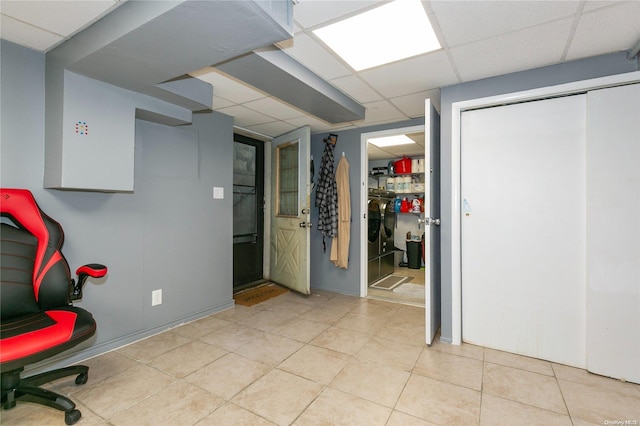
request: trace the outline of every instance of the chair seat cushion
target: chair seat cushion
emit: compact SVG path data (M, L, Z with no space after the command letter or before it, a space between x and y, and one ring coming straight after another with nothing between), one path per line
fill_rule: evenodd
M67 306L52 310L26 315L8 320L2 320L0 332L0 345L2 349L0 353L0 361L2 373L49 357L74 346L80 342L89 338L95 333L96 324L91 314L82 308Z

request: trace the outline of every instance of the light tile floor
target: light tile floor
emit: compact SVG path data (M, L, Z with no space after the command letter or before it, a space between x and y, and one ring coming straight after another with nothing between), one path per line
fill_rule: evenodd
M87 361L91 369L88 384L76 386L71 378L58 380L50 388L72 396L83 413L79 425L312 425L573 425L640 424L640 386L594 375L583 370L470 345L456 346L440 343L427 347L424 343L424 310L417 307L327 293L316 293L308 297L289 293L250 308L239 306L182 326ZM63 414L55 410L23 402L14 409L1 412L1 425L63 425Z

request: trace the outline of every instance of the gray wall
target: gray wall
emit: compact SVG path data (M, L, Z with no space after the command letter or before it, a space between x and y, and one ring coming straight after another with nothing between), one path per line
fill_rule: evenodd
M361 159L362 151L361 134L389 129L421 125L425 124L423 118L402 122L335 132L339 137L334 151L336 167L343 151L349 163L350 167L349 181L350 185L351 209L351 228L348 270L337 268L329 259L331 241L326 239L327 252L323 254L322 247L322 234L314 227L311 232L311 284L312 288L356 296L360 295L360 274L367 271L361 271L360 264L361 249L367 249L363 242L364 237L360 232L360 220L364 220L360 204L360 191L367 188L361 185ZM311 136L311 154L314 158L315 168L315 181L317 182L324 145L323 139L328 136L328 132ZM318 209L315 205L315 191L312 195L311 223L318 224Z
M232 240L232 207L233 119L220 113L194 114L193 125L176 128L140 121L135 121L135 189L133 194L43 190L44 148L45 55L4 41L1 46L1 161L0 184L4 187L17 187L30 189L43 210L63 225L66 238L63 250L72 270L85 263L100 262L109 266L109 274L105 279L86 282L83 300L76 305L93 312L98 324L96 336L56 361L67 364L139 339L180 323L232 306L232 251L228 249ZM151 308L151 290L163 288L163 304ZM225 200L214 200L211 193L214 186L224 187Z
M441 228L442 252L442 319L441 340L451 341L452 333L451 289L452 275L451 263L452 255L452 222L460 219L452 217L452 172L451 168L452 148L451 127L452 123L451 106L455 102L520 91L629 72L638 71L638 60L626 60L626 52L620 52L522 72L515 73L447 87L441 89L441 198L442 224Z

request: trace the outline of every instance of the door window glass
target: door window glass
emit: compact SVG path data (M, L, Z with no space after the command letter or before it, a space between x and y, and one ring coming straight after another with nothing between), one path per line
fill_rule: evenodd
M234 143L233 193L233 233L235 242L240 242L239 239L254 239L257 232L257 223L256 210L257 206L256 191L256 147L240 143Z
M280 216L297 216L298 210L298 170L299 166L298 153L298 142L288 144L277 148L277 204L278 208L277 213Z

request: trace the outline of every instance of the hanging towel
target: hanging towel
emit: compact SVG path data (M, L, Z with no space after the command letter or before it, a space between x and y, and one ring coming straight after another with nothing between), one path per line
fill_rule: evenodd
M325 237L332 238L336 236L338 231L337 206L337 190L334 171L334 145L330 138L324 139L325 147L321 162L321 167L319 175L319 181L317 186L315 203L319 210L318 224L317 229L320 230L323 236L323 252L326 252Z
M335 179L337 186L338 212L337 216L338 220L338 235L332 239L332 243L330 255L330 260L339 268L348 269L348 260L350 236L351 211L349 177L349 163L346 157L342 156L338 164L335 175Z

